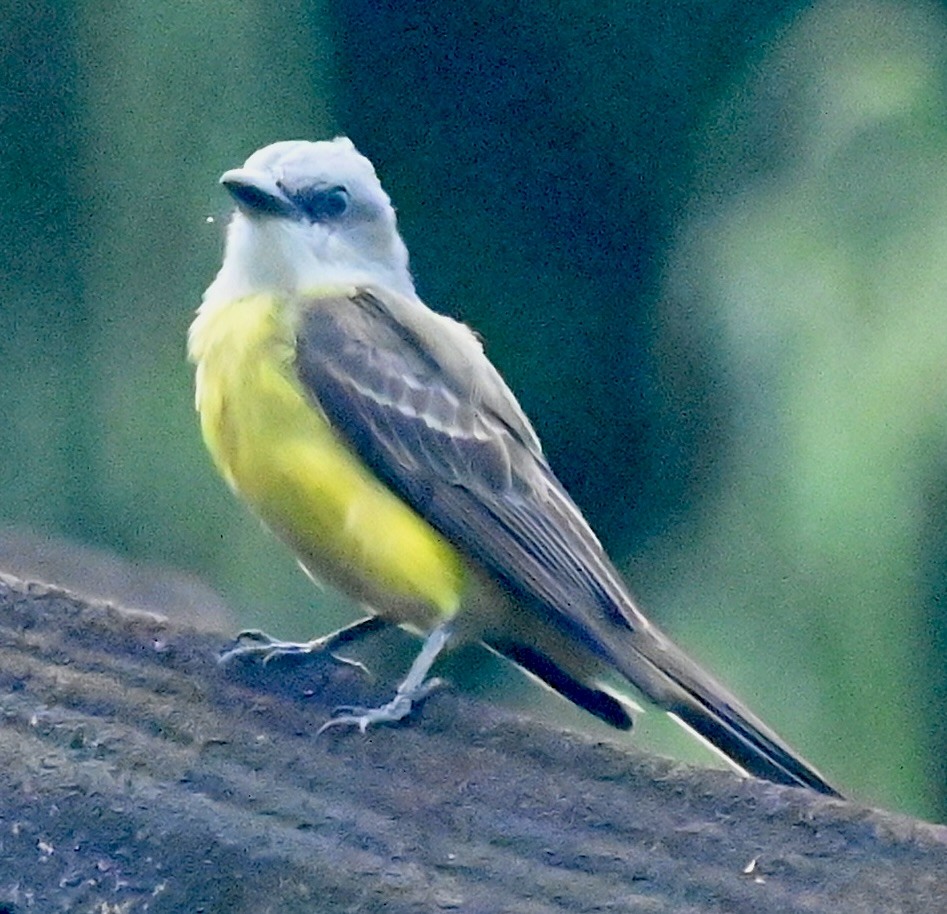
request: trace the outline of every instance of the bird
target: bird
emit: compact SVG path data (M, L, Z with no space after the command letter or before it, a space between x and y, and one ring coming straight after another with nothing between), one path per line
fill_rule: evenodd
M423 635L423 645L391 700L379 707L340 707L324 727L366 728L405 719L440 681L430 673L440 654L463 643L481 642L595 717L618 729L632 728L631 701L606 683L615 674L748 775L840 797L827 780L645 616L581 512L551 468L533 426L471 328L427 306L418 296L393 205L370 162L346 136L320 141L292 140L265 145L219 179L235 204L226 234L223 261L202 299L188 334L188 357L195 367L195 397L204 443L224 480L290 549L308 575L337 589L366 609L366 616L350 626L303 644L284 642L259 632L247 632L225 658L330 651L389 624Z

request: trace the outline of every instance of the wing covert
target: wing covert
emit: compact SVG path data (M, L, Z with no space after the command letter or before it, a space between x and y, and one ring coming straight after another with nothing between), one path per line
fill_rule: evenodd
M392 316L379 292L361 289L351 296L320 300L306 310L297 332L297 369L300 380L348 443L382 480L449 539L488 568L514 592L543 603L560 625L603 654L589 625L589 614L617 614L625 625L634 622L616 608L626 601L596 538L549 468L527 423L528 435L506 419L520 410L508 388L475 383L491 365L480 351L481 366L463 362L463 371L441 356L430 337L444 327L408 325L402 315ZM419 318L440 317L420 308Z

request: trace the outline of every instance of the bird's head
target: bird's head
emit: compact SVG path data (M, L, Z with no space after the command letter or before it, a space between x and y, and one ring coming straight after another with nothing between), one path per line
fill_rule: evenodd
M406 249L398 232L394 210L369 160L359 153L349 139L340 137L327 142L289 141L273 143L254 152L241 167L226 171L219 180L238 204L229 228L223 266L210 292L224 293L230 298L262 291L304 292L329 285L375 283L409 295L413 293Z

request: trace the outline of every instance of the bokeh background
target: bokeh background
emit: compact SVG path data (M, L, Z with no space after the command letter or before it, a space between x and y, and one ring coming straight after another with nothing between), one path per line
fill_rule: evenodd
M110 556L193 586L200 606L219 600L225 624L262 624L281 635L304 638L355 617L351 607L313 586L216 478L199 439L183 342L192 313L219 262L229 206L216 178L267 141L348 134L374 162L397 206L420 291L431 304L477 327L541 433L553 465L587 513L650 613L725 679L841 787L860 799L934 819L947 819L947 3L918 0L629 3L625 0L387 3L365 0L218 5L194 2L28 0L4 9L0 95L0 522L0 568L22 568L65 543L79 544L71 564L93 578Z

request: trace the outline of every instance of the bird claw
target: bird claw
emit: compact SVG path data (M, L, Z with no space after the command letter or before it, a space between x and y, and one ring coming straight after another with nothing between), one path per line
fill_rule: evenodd
M317 732L317 737L333 727L356 727L363 735L369 727L377 724L396 723L402 720L412 712L414 705L421 702L433 692L446 684L443 679L435 677L421 683L419 687L409 692L398 692L391 701L376 708L370 708L362 706L339 706L333 710L331 719L322 725Z
M226 665L236 661L255 660L260 662L265 666L274 661L278 662L288 658L299 658L321 654L326 655L338 664L354 668L367 677L372 678L368 668L361 662L335 654L329 648L332 639L322 638L314 639L308 642L293 642L277 639L256 628L238 632L235 646L220 653L217 660L220 665Z

